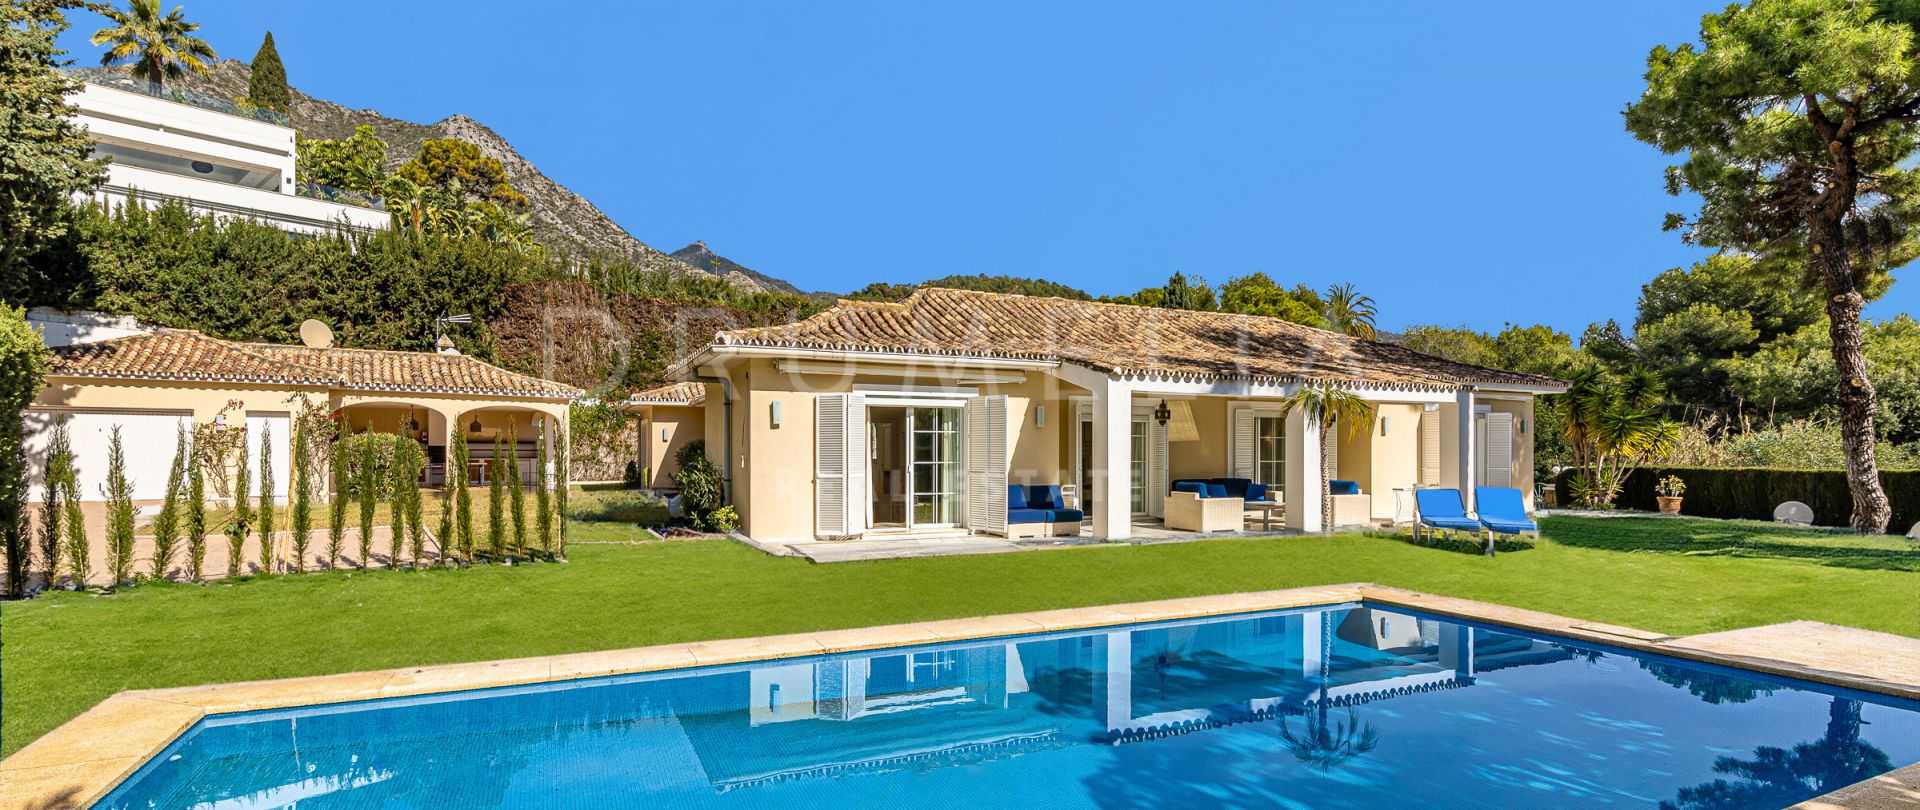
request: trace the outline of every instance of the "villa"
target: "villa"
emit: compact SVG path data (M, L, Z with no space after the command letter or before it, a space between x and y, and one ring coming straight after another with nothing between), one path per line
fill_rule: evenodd
M104 182L94 190L93 198L108 205L123 205L131 199L148 206L174 200L199 213L251 219L293 233L325 233L342 228L364 232L387 228L391 220L379 198L296 179L296 133L283 113L251 107L182 88L161 86L93 69L77 72L86 82L68 101L78 110L74 121L88 132L96 156L111 157Z
M1335 481L1335 526L1409 520L1415 487L1459 488L1471 509L1475 485L1533 489L1534 397L1566 390L1558 380L1468 365L1272 318L930 288L897 303L844 302L794 324L722 332L669 369L678 382L705 384L703 396L651 394L643 443L655 447L698 434L722 469L745 533L757 541L785 543L966 533L1012 537L1079 536L1119 541L1150 525L1195 531L1237 530L1277 519L1289 530L1322 531L1322 455ZM1373 424L1323 433L1315 422L1282 407L1282 399L1308 383L1345 387L1374 405Z

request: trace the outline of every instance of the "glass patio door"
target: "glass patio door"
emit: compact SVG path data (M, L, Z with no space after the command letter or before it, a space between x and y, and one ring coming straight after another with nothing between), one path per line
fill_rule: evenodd
M907 410L909 485L909 528L957 526L960 497L959 492L960 409L941 407L912 407Z

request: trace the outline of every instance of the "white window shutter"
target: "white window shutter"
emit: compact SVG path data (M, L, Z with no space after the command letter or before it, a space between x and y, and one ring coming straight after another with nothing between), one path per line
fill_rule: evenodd
M1487 486L1512 487L1512 449L1513 413L1488 413L1485 421L1486 469L1483 483Z
M1438 486L1441 479L1441 439L1440 414L1436 411L1426 411L1421 414L1419 429L1420 450L1419 473L1419 484L1427 486Z
M1232 417L1231 444L1230 457L1233 477L1242 478L1251 480L1257 478L1255 467L1255 412L1250 408L1243 407L1234 410Z
M1007 398L1003 396L975 397L967 401L964 412L966 420L966 525L972 530L1005 533L1007 525Z
M1168 449L1169 433L1168 426L1159 424L1157 420L1151 420L1149 424L1149 447L1147 497L1149 514L1158 517L1163 516L1165 496L1169 488L1168 475Z
M866 440L864 397L852 394L822 394L815 398L815 493L816 535L822 537L846 537L861 534L865 525Z

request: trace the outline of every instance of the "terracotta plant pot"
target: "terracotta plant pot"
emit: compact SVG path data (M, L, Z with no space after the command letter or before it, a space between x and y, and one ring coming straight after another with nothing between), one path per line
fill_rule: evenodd
M1660 512L1664 514L1680 514L1683 498L1681 497L1657 496L1658 507Z

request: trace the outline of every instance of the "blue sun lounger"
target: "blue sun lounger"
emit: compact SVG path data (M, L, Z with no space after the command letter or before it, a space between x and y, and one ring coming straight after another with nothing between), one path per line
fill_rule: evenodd
M1418 538L1421 527L1436 530L1465 531L1480 535L1484 530L1481 522L1467 515L1460 493L1455 489L1415 489L1416 512L1415 533Z
M1503 535L1518 535L1529 532L1537 538L1539 534L1538 524L1527 515L1522 493L1519 489L1507 487L1475 487L1478 519L1491 533Z

